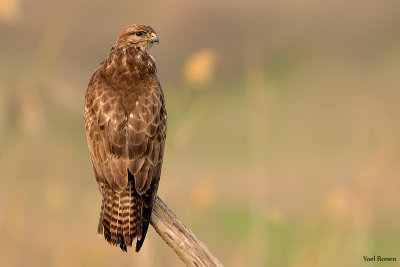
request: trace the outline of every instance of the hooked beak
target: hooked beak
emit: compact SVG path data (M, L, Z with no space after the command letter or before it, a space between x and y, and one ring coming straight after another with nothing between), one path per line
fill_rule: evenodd
M151 34L151 38L150 39L151 43L157 43L158 45L159 41L159 40L157 36L153 31Z

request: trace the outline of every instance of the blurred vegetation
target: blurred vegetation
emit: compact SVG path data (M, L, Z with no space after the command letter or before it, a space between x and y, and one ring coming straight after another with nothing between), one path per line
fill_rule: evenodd
M140 254L120 252L95 234L101 202L88 154L82 115L85 90L92 72L105 57L124 26L133 23L145 23L155 28L162 42L150 51L155 56L168 107L168 132L166 153L159 194L182 219L216 254L226 266L364 266L363 256L397 257L400 253L398 222L400 158L399 147L400 113L400 21L398 1L254 1L148 2L48 1L0 0L0 250L1 266L182 266L179 260L152 229Z

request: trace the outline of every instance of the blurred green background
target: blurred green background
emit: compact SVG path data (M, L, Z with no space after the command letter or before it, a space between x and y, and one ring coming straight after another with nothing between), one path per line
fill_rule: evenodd
M400 2L396 0L378 1L309 0L257 1L100 1L0 0L0 266L184 266L152 228L140 253L122 253L119 248L109 246L96 232L101 200L88 155L82 114L85 90L92 73L106 56L122 30L127 24L140 23L151 25L157 32L161 43L149 52L156 58L159 78L163 86L168 110L168 130L166 151L159 194L203 242L210 247L226 266L364 266L363 256L400 257L399 137L400 125Z

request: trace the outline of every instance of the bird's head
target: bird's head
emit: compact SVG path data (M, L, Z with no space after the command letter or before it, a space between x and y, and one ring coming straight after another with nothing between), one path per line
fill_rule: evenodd
M138 24L134 24L126 27L122 32L115 45L116 48L125 46L129 46L133 45L140 49L140 50L145 51L152 47L153 43L159 43L159 40L154 30L150 26Z

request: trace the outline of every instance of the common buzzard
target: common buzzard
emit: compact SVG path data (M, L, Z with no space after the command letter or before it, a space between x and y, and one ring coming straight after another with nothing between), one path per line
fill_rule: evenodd
M166 134L167 115L165 107L163 91L156 75L156 68L154 58L146 52L154 43L158 43L159 39L151 27L145 25L133 24L125 28L107 57L94 72L88 85L85 98L84 116L88 146L96 180L102 197L102 202L98 230L98 234L104 234L105 239L112 245L119 245L123 251L127 251L127 247L132 246L132 242L136 237L136 251L139 251L144 241L148 228L160 178Z

